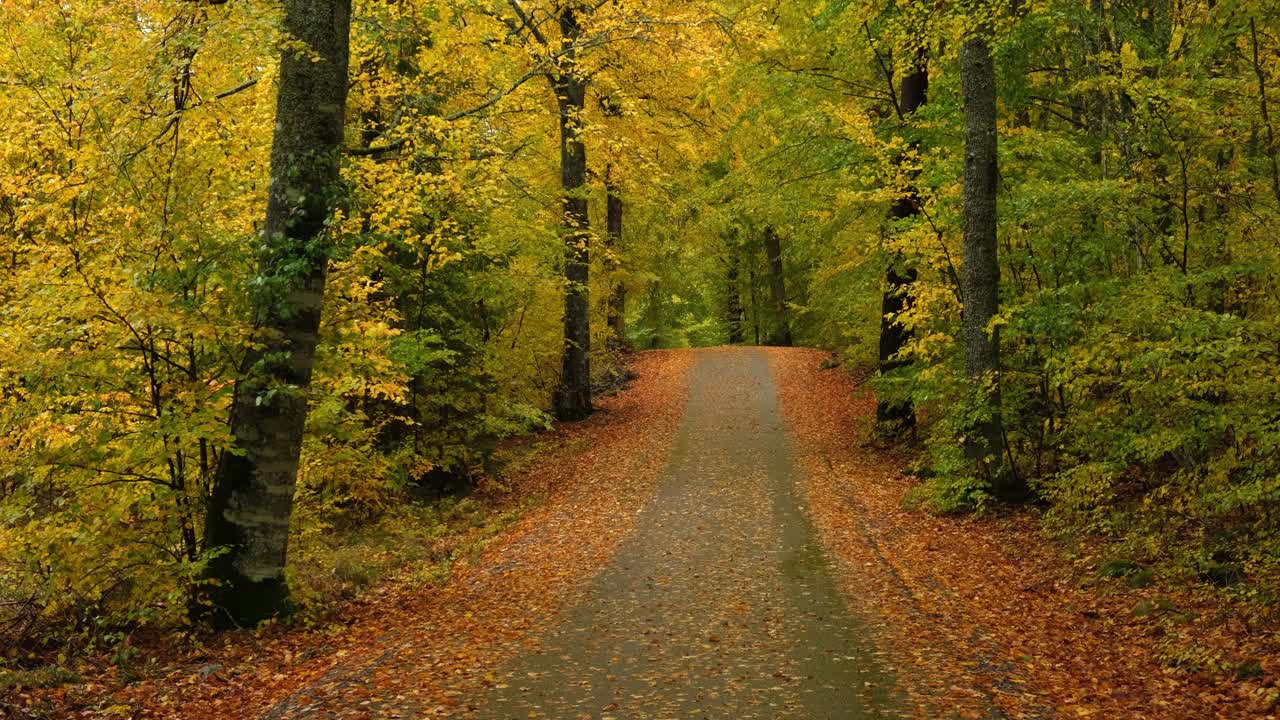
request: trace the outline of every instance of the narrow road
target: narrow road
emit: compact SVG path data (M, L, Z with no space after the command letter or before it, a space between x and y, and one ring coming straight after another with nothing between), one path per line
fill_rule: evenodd
M802 504L796 471L765 354L753 349L699 350L689 400L669 465L660 479L656 497L644 508L611 565L595 579L585 596L543 639L539 652L521 657L495 676L495 686L475 700L468 717L490 719L544 717L558 719L595 718L794 718L843 720L894 717L892 679L861 626L848 612Z

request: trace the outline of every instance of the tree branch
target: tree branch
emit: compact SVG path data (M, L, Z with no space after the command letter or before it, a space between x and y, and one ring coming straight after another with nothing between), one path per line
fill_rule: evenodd
M508 4L510 5L521 21L524 27L528 28L533 37L541 44L545 46L549 44L547 39L530 17L523 9L518 0L508 0Z

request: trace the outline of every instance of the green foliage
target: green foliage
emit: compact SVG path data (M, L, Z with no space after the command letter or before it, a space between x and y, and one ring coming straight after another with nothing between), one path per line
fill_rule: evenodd
M33 670L6 670L0 669L0 690L9 691L17 691L33 688L54 688L81 682L81 678L76 674L58 665L41 666Z
M960 446L932 447L930 473L923 483L912 491L906 499L907 506L920 508L932 513L943 515L974 513L982 513L991 501L989 489L983 481L973 475L972 468Z
M1126 577L1134 575L1142 571L1142 566L1134 561L1126 559L1115 559L1103 563L1099 569L1099 573L1104 577L1113 578Z
M1271 598L1280 584L1275 516L1280 507L1275 378L1280 366L1276 269L1280 258L1267 230L1280 219L1280 176L1275 118L1277 16L1256 3L1158 5L1124 2L1102 5L1051 0L994 17L1000 105L1000 316L1003 368L998 381L1011 464L1047 505L1046 522L1058 534L1110 544L1115 555L1194 581ZM964 6L940 11L888 3L839 3L810 12L778 10L776 35L758 43L754 64L737 68L725 83L746 97L726 135L729 173L716 177L717 214L702 216L701 224L727 237L725 217L785 230L788 285L799 338L874 363L883 275L890 263L918 272L902 322L914 333L901 368L872 380L880 398L912 401L918 413L928 476L912 501L935 512L965 512L983 508L988 495L960 448L985 392L965 378L959 343L962 137L956 50L961 33L977 25ZM929 101L913 117L899 118L894 104L904 70L920 51L929 60ZM890 222L889 205L907 191L918 196L919 214Z
M412 583L433 584L447 577L451 564L476 552L499 531L508 526L518 517L519 508L498 509L484 500L465 497L447 497L439 499L402 501L373 519L336 525L308 518L300 535L301 547L292 560L290 572L295 599L301 606L301 621L321 622L339 602L353 598L366 589L387 578L397 578Z
M604 309L614 289L627 293L626 340L637 349L724 344L739 307L745 341L764 340L778 319L762 239L769 228L781 238L786 313L797 342L838 350L850 365L876 363L887 270L915 273L900 323L913 333L900 368L872 381L881 398L913 402L928 476L911 501L935 513L982 512L992 499L962 445L998 388L1011 466L1045 502L1048 527L1143 568L1124 576L1171 575L1272 602L1280 591L1280 283L1273 229L1280 220L1280 128L1276 128L1280 17L1263 3L1042 2L983 6L839 1L824 3L672 3L668 22L652 19L660 4L600 6L600 42L582 56L592 81L583 134L590 164L593 371L602 386L617 378ZM270 4L14 0L0 10L0 263L0 647L104 646L139 625L181 625L210 549L200 537L212 477L232 446L227 419L253 323L248 298L281 289L256 270L270 154L278 9ZM490 466L501 439L542 428L560 373L564 289L556 102L542 82L551 63L503 10L476 3L357 3L342 210L328 222L329 276L293 523L292 568L305 602L315 609L397 571L393 548L433 546L469 524L496 525L458 500ZM1000 99L1000 228L1002 373L976 383L966 377L959 343L963 140L957 48L979 19L994 23ZM929 101L915 115L899 116L899 83L921 56L929 61ZM625 201L623 238L603 238L605 183ZM889 208L907 196L919 206L911 217L890 221ZM440 573L452 551L423 555L425 573ZM263 403L301 387L263 389Z

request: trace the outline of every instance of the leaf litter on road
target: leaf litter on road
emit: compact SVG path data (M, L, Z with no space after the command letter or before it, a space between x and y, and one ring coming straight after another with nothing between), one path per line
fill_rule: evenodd
M1085 717L1166 720L1276 718L1278 659L1276 622L1263 619L1257 607L1189 588L1142 589L1119 592L1088 582L1041 530L1036 509L1005 510L988 517L941 517L904 509L904 499L916 482L904 474L906 459L867 443L876 400L849 372L821 367L830 354L808 349L769 349L786 417L807 479L806 496L827 548L839 561L842 583L851 603L875 627L899 662L900 682L913 699L918 717L1009 718ZM1219 673L1181 671L1167 662L1172 636L1242 664L1254 658L1264 677L1238 679ZM1167 623L1134 612L1135 605L1150 601L1178 607L1181 612Z

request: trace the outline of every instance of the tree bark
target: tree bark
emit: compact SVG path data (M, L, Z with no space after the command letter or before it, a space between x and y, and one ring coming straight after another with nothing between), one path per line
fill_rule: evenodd
M755 270L756 258L754 251L752 251L749 258L748 269L748 283L750 291L751 305L751 313L753 329L753 344L757 346L761 345L760 303L758 298L757 279Z
M962 335L965 352L965 371L982 406L975 408L975 421L965 437L966 453L986 477L995 496L1007 498L1020 494L1019 480L1004 463L1003 429L1000 413L1000 364L998 327L988 332L988 326L998 312L1000 271L997 253L997 199L998 183L997 106L994 63L986 36L990 30L983 28L969 35L962 46L960 56L965 132L965 153L963 187L963 266L961 279L963 303Z
M1267 90L1267 79L1265 70L1260 58L1258 35L1256 28L1256 21L1251 16L1249 23L1251 42L1251 63L1258 85L1258 98L1261 117L1265 137L1267 156L1269 161L1273 195L1280 204L1280 162L1277 158L1277 147L1274 128L1271 121Z
M774 324L766 339L766 344L773 346L792 346L792 338L788 315L783 262L779 235L773 227L767 227L764 236L764 243L769 273L771 302L774 310Z
M898 320L899 316L910 308L912 284L916 281L918 273L914 267L903 267L903 257L895 252L886 275L886 288L882 298L881 329L879 341L879 372L885 374L908 364L899 355L911 338L912 333ZM916 422L913 404L909 399L895 401L881 400L877 401L877 420L879 431L899 436L913 428ZM901 85L901 114L905 119L927 102L928 74L925 56L921 50L914 72L903 78ZM919 211L919 199L914 187L908 187L891 208L890 220L897 221L915 217Z
M561 175L563 192L565 301L564 322L564 339L561 382L555 398L555 412L558 419L570 421L584 419L592 413L590 369L589 260L589 222L587 198L583 192L587 174L586 154L582 138L586 83L577 66L577 43L581 34L576 8L572 5L563 8L560 13L562 67L553 79L558 101L561 139Z
M742 344L745 339L743 326L744 314L740 289L740 259L736 242L729 247L729 263L727 281L728 288L727 311L727 319L729 330L729 344Z
M620 256L623 232L624 203L616 182L612 176L612 166L606 169L606 208L607 212L606 225L606 238L608 245L608 264L610 293L607 304L607 322L613 333L615 342L621 347L626 347L626 327L625 318L626 288L617 276L621 268Z
M324 226L340 195L339 160L343 144L351 0L284 0L284 31L307 46L308 53L285 51L280 65L275 129L271 160L271 181L253 303L258 334L253 348L247 353L233 403L231 427L237 450L223 455L209 500L204 547L224 549L207 567L205 595L214 627L250 626L288 609L289 594L284 572L291 511L307 409L306 392L310 383L318 335L330 243Z

